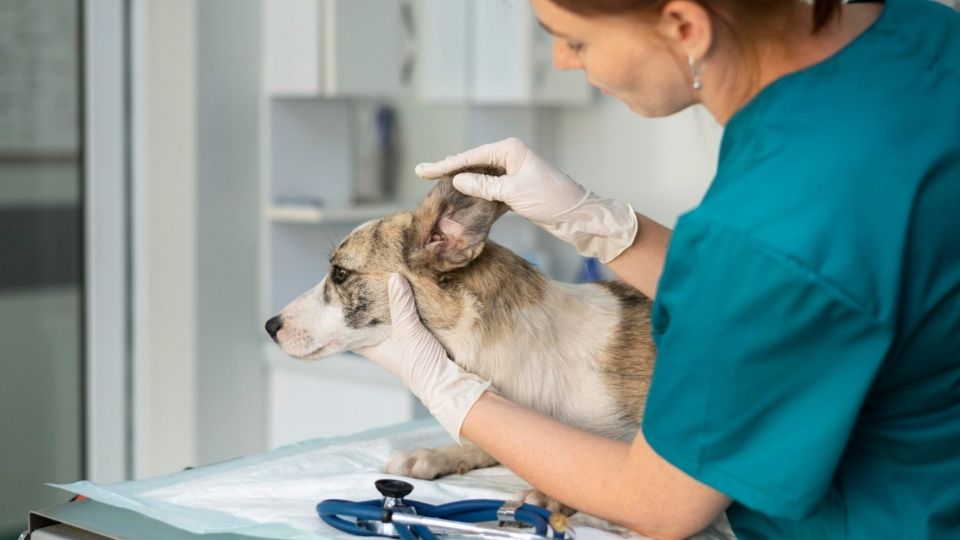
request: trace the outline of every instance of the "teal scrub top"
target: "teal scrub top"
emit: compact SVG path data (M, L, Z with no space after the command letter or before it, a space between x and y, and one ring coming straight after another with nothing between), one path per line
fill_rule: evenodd
M717 174L700 206L677 220L651 316L658 355L642 430L652 449L675 466L734 500L727 514L738 538L960 538L960 15L942 5L920 0L888 0L880 17L864 33L824 62L784 77L766 87L731 119L722 138Z

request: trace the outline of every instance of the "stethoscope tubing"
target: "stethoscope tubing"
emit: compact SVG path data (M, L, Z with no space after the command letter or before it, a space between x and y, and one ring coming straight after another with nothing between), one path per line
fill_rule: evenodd
M486 528L450 520L405 514L395 514L392 519L394 524L408 525L418 530L421 539L430 540L435 537L432 529L438 529L451 532L479 536L483 538L508 538L514 540L544 540L545 536L531 533L518 532ZM398 532L407 530L403 527L395 527ZM422 534L423 529L427 531L428 537ZM401 538L405 537L401 533Z
M360 520L373 521L383 521L387 513L381 508L379 499L358 502L335 499L328 499L317 504L316 510L320 518L329 525L341 531L360 536L370 537L379 535L352 522L342 518L341 515L350 516Z
M406 505L415 508L417 514L398 513L382 507L382 501L378 499L358 502L331 499L320 502L316 508L319 517L330 526L347 533L365 537L378 536L375 532L360 526L339 516L348 516L360 520L396 523L395 530L402 540L435 540L435 536L427 527L482 536L490 538L510 538L516 540L541 540L547 536L550 511L525 503L515 510L516 520L533 525L537 534L497 530L475 526L468 523L498 521L497 510L503 506L504 501L485 499L475 499L435 505L409 500L404 501ZM555 533L554 537L563 538L563 533Z

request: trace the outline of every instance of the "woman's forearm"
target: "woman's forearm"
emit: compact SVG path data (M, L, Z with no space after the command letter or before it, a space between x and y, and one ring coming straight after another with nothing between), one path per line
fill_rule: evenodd
M488 391L473 407L462 425L461 434L475 444L482 448L543 492L572 507L609 518L613 517L608 506L607 496L614 492L608 484L619 476L627 459L630 444L620 441L606 439L575 429L534 411L519 406ZM577 495L586 493L601 494L596 497L581 497Z
M689 536L707 526L729 502L725 496L687 476L657 455L646 443L641 435L631 444L598 436L566 425L554 419L518 405L487 391L473 407L462 424L461 434L541 491L571 507L625 526L643 534L660 538Z
M652 299L655 298L656 290L665 260L668 245L672 234L672 230L638 213L638 231L633 244L616 258L609 262L607 266L621 279Z

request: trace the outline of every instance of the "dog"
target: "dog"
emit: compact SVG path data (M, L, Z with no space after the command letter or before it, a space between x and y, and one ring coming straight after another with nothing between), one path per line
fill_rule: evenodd
M610 281L574 285L551 280L515 253L487 239L491 226L508 208L503 204L461 194L452 185L452 174L438 182L414 211L395 214L360 225L340 243L330 258L330 270L317 286L297 297L266 325L267 331L287 355L306 360L378 344L391 334L387 281L389 273L400 273L410 282L421 319L443 345L452 360L464 369L492 382L493 388L506 398L572 425L610 438L631 441L639 429L656 356L650 328L650 299L626 284ZM425 479L496 465L497 461L473 445L452 445L435 449L401 450L393 453L385 468L386 473ZM470 172L501 175L504 171L494 168L469 168ZM531 491L527 501L556 504Z

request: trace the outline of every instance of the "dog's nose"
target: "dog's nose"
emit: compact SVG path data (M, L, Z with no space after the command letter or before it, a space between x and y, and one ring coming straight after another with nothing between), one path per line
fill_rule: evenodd
M265 325L265 329L272 339L276 342L277 340L276 335L283 325L282 320L280 315L277 315L267 321Z

